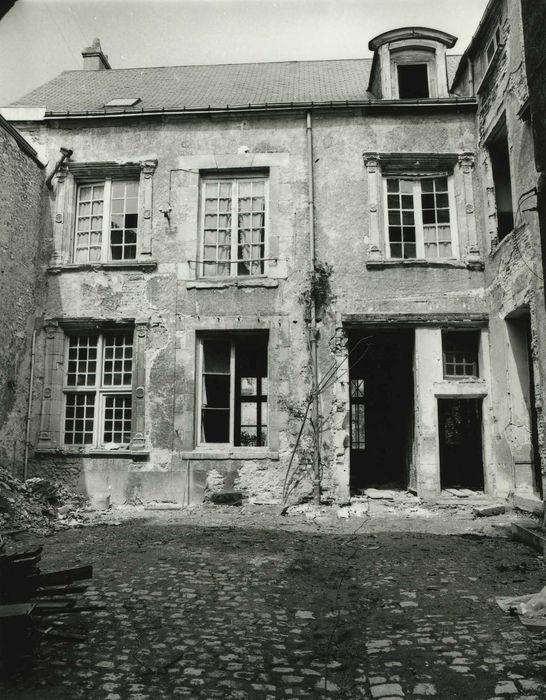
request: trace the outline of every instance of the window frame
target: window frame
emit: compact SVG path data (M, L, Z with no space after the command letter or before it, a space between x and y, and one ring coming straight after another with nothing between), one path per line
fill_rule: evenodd
M441 262L460 259L459 239L457 225L456 204L453 173L443 171L439 172L413 173L409 172L399 173L383 173L382 178L383 212L384 235L386 259L394 261L415 260L430 262ZM422 180L446 177L450 220L451 252L450 257L425 257L425 244L422 212L423 212L421 197L422 192L420 184ZM391 256L391 243L389 235L388 180L413 180L413 190L412 194L414 204L415 234L416 255L412 258L395 257ZM415 206L418 201L419 207Z
M236 335L227 332L210 333L199 335L197 339L196 388L196 434L195 445L200 449L222 450L227 449L269 449L270 439L269 363L269 336L264 333L242 335L239 339ZM259 336L267 338L266 351L268 389L264 400L257 397L264 396L263 391L248 401L254 403L259 401L267 406L267 424L265 428L266 440L265 445L235 445L236 418L239 413L239 425L241 420L240 413L240 407L244 397L237 389L236 347L241 338ZM229 422L229 442L206 442L201 439L203 426L202 415L203 406L204 346L206 342L222 340L230 343ZM257 429L263 430L260 424Z
M482 55L482 75L484 75L493 61L501 43L500 24L497 23L493 31L490 36L490 39L486 43ZM488 51L491 46L493 46L493 50L490 56L488 56Z
M133 398L133 391L136 377L135 346L135 335L133 326L123 329L75 330L65 334L64 343L64 362L62 388L62 397L61 432L63 449L105 449L105 445L114 444L121 448L128 448L131 443L135 429L135 408ZM104 362L105 338L114 336L130 336L132 349L131 356L131 383L118 385L104 385ZM68 384L70 343L71 339L77 337L97 337L95 380L93 385L88 384L81 386ZM79 443L71 442L66 442L67 400L70 395L94 395L94 408L92 441ZM109 442L104 441L105 425L106 399L111 396L129 396L131 400L131 422L128 442Z
M442 330L442 367L443 379L448 381L453 380L459 381L462 380L480 380L480 346L482 341L480 330L473 328L455 330L447 328ZM448 349L446 345L446 336L455 334L465 334L468 336L473 336L472 340L475 345L475 351L471 350L466 350ZM447 374L446 369L448 364L456 367L459 365L473 365L475 371L471 374ZM465 358L463 361L447 362L447 354L458 355L464 354ZM467 357L475 352L475 358L469 363Z
M199 228L197 266L197 279L227 280L237 278L241 279L267 277L269 265L270 229L269 214L270 208L269 172L246 170L243 172L225 171L201 173L199 185ZM224 182L237 183L237 187L232 186L231 201L230 257L229 261L230 271L229 275L209 274L204 273L205 259L204 255L205 239L205 190L206 184L213 182ZM241 181L264 181L264 215L263 270L258 274L240 274L237 267L241 261L237 258L238 242L238 186Z
M117 176L108 175L103 177L76 179L74 183L74 214L72 228L71 259L73 264L80 265L86 265L116 263L135 263L138 259L139 241L141 222L140 210L141 192L141 183L139 177ZM136 199L137 203L137 223L135 229L136 237L134 245L135 249L135 257L127 258L113 258L111 252L111 218L113 214L112 209L112 189L113 183L134 183L137 187ZM80 192L82 188L103 186L103 200L100 257L96 260L91 260L89 255L90 245L88 249L88 256L86 260L77 260L78 222L79 218Z
M396 61L394 65L395 69L397 94L398 99L412 100L419 99L429 99L431 96L431 82L430 67L432 63L431 61L419 60L413 61ZM420 97L400 97L400 68L412 67L413 66L424 66L426 70L427 95Z

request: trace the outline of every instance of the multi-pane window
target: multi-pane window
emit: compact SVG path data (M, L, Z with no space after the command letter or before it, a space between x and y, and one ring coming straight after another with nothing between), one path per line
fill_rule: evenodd
M106 332L99 334L70 335L67 339L64 391L65 399L64 430L64 445L72 445L97 447L111 443L126 444L131 440L132 408L133 339L132 332Z
M386 180L388 242L390 257L404 259L423 258L432 259L453 257L453 236L450 209L450 200L447 175L434 177L411 178L390 178Z
M479 348L479 331L471 330L466 331L444 331L442 334L443 358L444 377L449 378L459 378L470 377L477 378L479 375L478 356Z
M366 442L365 437L365 389L364 382L364 378L350 379L350 385L351 399L350 403L351 417L351 449L365 449Z
M267 180L263 177L204 179L202 185L202 236L200 274L208 276L262 275L265 269L266 221L267 213Z
M78 187L76 217L76 224L74 248L74 262L79 263L124 260L132 260L136 258L136 252L138 221L138 181L107 179L101 182L82 184Z
M268 405L267 338L263 335L250 335L236 338L218 336L200 339L200 351L199 422L198 428L199 444L226 444L238 446L266 446L268 430Z

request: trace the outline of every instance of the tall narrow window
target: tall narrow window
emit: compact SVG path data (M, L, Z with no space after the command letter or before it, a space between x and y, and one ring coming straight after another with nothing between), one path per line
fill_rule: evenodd
M67 340L66 357L66 370L64 387L65 403L64 444L97 447L111 443L123 445L129 443L131 438L132 412L133 332L115 333L107 333L69 336Z
M201 343L201 370L199 426L199 440L201 444L223 444L239 446L267 446L268 414L267 338L261 334L255 336L202 338Z
M388 237L391 258L399 258L403 259L422 258L432 259L453 257L453 241L447 176L412 178L387 178L387 189Z
M265 177L204 179L202 187L203 199L201 261L201 272L203 276L235 276L260 275L264 273L265 267L267 181Z
M75 263L100 262L123 260L131 260L136 258L136 251L138 220L138 182L106 179L102 182L82 184L78 187L74 257Z
M510 164L507 129L504 118L486 143L489 152L495 189L495 196L497 215L498 239L501 240L514 229L514 219Z
M365 392L364 394L365 383L364 378L350 379L351 402L350 400L351 420L351 449L365 449L366 444L365 433Z

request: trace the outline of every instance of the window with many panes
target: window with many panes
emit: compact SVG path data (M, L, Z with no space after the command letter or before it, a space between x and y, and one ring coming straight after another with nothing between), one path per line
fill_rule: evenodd
M64 445L96 447L112 444L126 445L131 441L132 413L133 337L132 331L74 335L68 336L66 342L64 393Z
M407 259L422 258L431 259L455 257L454 230L450 203L449 178L444 175L417 178L403 177L386 179L387 222L388 251L391 258Z
M459 331L443 331L442 336L444 378L461 378L470 377L475 378L479 377L479 371L478 358L480 334L477 330L464 330Z
M113 180L108 178L99 182L80 184L77 191L76 215L74 245L74 262L79 263L133 260L137 257L138 200L139 183L135 180Z
M202 216L200 276L232 276L263 275L265 270L266 229L267 211L267 179L263 177L211 178L202 179Z
M351 421L351 449L365 449L366 444L365 421L365 380L362 378L350 379L350 385L351 399L350 403Z
M198 443L203 444L219 444L241 446L266 446L268 442L268 387L267 336L261 334L235 337L221 335L200 338L200 368L198 424Z

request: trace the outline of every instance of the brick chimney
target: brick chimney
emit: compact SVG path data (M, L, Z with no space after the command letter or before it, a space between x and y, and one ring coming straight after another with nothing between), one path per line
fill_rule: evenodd
M95 38L91 46L84 49L82 53L83 59L83 70L101 70L112 69L108 61L108 57L103 53L99 38Z

